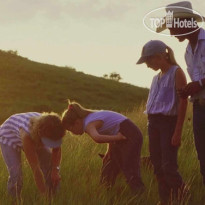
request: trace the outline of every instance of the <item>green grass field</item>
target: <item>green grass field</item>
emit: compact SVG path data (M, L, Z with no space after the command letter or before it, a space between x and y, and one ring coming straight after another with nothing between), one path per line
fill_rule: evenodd
M108 192L102 187L99 186L99 182L100 170L102 162L98 154L106 152L106 144L95 144L88 135L79 136L74 136L67 134L64 139L63 148L63 154L61 168L61 174L62 180L60 189L58 193L51 203L60 205L64 204L83 205L112 205L129 205L133 204L148 205L156 204L159 200L158 195L156 180L153 174L153 170L142 166L141 171L143 180L146 186L146 191L140 196L132 196L129 189L126 184L123 176L120 174L113 189ZM190 194L184 202L184 204L197 205L203 205L205 201L204 191L205 191L199 171L199 166L194 145L192 133L191 114L191 105L188 110L183 133L182 144L179 150L178 160L179 164L179 170L185 182L190 188ZM23 163L24 183L22 195L23 200L22 204L50 204L40 196L35 185L30 168L23 155ZM138 125L142 132L144 137L142 156L148 156L148 139L146 126L147 122L146 115L143 114L144 104L129 113L124 113ZM1 204L9 204L10 201L6 193L6 184L8 175L3 161L0 157L0 180L1 188L0 192Z
M96 109L108 109L118 111L127 116L135 122L142 131L144 138L142 156L146 156L149 154L148 149L147 122L146 116L143 112L145 108L145 101L148 93L148 89L141 88L124 83L120 83L88 75L66 67L59 67L33 62L25 58L2 51L0 51L0 104L1 108L0 123L12 114L21 112L34 111L54 111L61 114L67 105L66 99L69 98L77 101L86 107ZM102 162L98 154L106 152L106 144L95 144L87 135L79 136L72 136L68 134L64 137L61 171L62 180L60 189L58 193L51 203L57 205L125 205L151 205L155 204L159 201L156 180L151 169L142 166L141 171L146 190L141 196L132 196L125 182L123 176L119 176L113 189L108 192L102 187L99 186L99 179ZM183 204L197 205L201 205L205 204L205 198L204 191L194 144L192 130L192 117L191 106L189 106L183 131L182 144L179 150L179 170L185 182L190 188L190 194ZM29 205L47 205L49 203L39 195L32 176L31 170L25 158L24 154L22 154L24 183L22 195L22 204ZM0 205L10 204L11 200L8 198L6 185L8 176L7 169L0 154Z

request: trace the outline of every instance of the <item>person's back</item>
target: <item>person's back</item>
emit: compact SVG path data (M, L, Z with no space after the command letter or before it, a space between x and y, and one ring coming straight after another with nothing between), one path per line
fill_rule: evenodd
M107 111L101 110L103 111L97 111L89 114L84 120L84 130L85 130L87 125L91 122L96 121L102 121L103 123L102 127L99 128L98 131L101 134L105 134L114 135L118 132L120 127L120 123L126 119L128 118L118 113L111 111Z
M21 113L15 114L11 116L1 125L0 130L0 143L6 144L13 147L13 148L18 149L22 148L22 140L20 136L20 128L24 129L29 135L30 131L30 120L32 117L36 117L41 115L41 113L35 112L29 112L25 113Z

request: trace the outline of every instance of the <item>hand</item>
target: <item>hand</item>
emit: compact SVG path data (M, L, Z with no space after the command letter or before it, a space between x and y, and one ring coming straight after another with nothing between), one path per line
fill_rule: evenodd
M119 140L126 140L127 138L119 132L117 134Z
M176 147L179 147L181 144L181 135L179 134L175 134L172 136L171 143L172 145Z
M192 95L190 96L194 95L194 94L199 92L202 88L199 83L198 81L193 81L195 82L188 83L184 89L184 94L185 92L187 96Z
M110 152L107 152L103 158L103 163L105 163L111 159L111 157Z

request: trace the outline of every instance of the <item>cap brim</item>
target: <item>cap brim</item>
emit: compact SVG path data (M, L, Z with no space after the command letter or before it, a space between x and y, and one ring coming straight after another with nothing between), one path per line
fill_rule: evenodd
M140 57L140 58L137 62L136 64L141 64L146 62L147 58L147 56L144 56Z
M172 17L177 18L195 18L196 21L199 22L205 21L205 17L199 15L192 13L194 14L182 13L178 13L176 14ZM167 23L163 23L162 26L157 28L156 31L158 33L162 32L163 30L167 29L166 24ZM162 18L165 19L166 19L166 17Z
M48 138L41 138L42 143L47 147L51 148L55 148L60 147L62 143L62 139L56 140L52 140Z

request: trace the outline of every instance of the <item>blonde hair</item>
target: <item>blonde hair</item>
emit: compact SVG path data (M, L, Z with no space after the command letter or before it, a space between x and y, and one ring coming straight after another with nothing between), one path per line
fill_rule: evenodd
M68 102L68 109L65 110L62 115L62 122L63 126L65 129L74 124L77 119L83 119L89 114L94 112L94 110L87 109L83 107L83 106L76 102L71 102L69 99Z
M166 48L168 52L167 53L169 63L173 65L178 65L178 63L176 61L173 50L168 46Z
M42 137L44 137L48 138L52 140L58 140L62 138L65 134L65 130L62 124L61 119L59 115L53 112L49 113L42 113L42 115L38 117L34 117L30 119L30 131L32 139L38 144L39 143L40 143Z
M167 53L166 51L163 53L159 53L155 55L158 56L164 56L168 62L172 65L178 65L178 63L176 61L173 50L168 46L166 46Z

